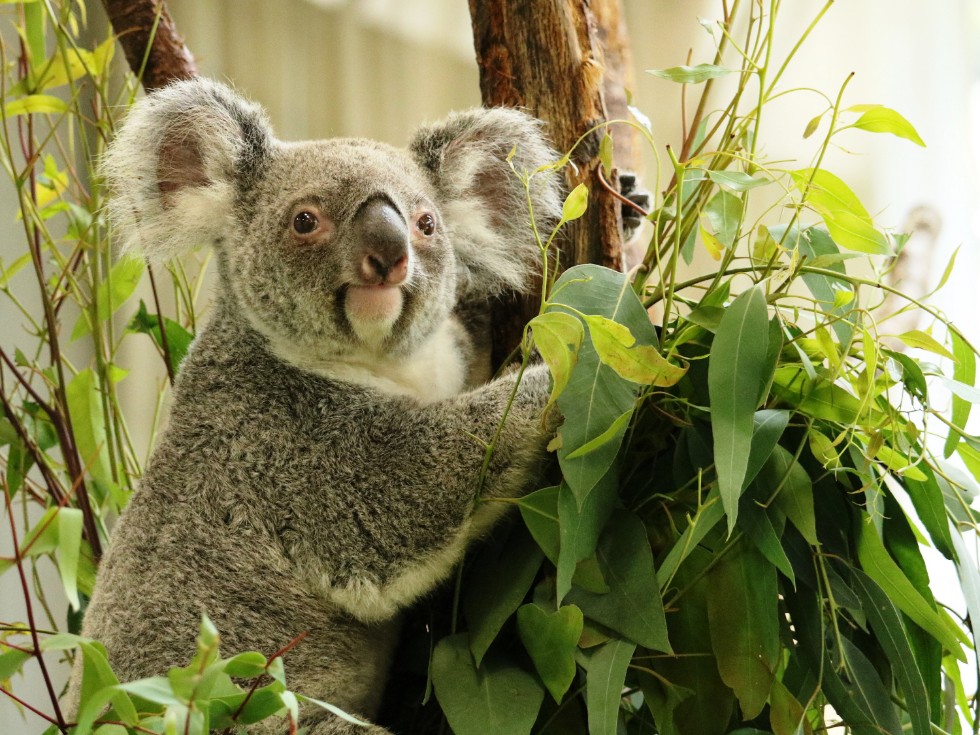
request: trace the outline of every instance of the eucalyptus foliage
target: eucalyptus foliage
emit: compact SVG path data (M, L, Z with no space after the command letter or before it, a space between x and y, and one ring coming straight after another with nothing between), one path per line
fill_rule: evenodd
M974 621L980 620L980 575L972 558L978 515L972 507L980 474L980 439L966 429L976 401L976 351L959 329L925 301L903 296L886 278L905 238L878 225L849 186L823 165L825 154L845 129L897 136L896 144L924 144L909 121L886 106L853 104L844 83L819 117L799 121L801 135L821 141L811 161L769 162L760 152L763 120L791 58L831 3L824 7L785 59L772 57L780 2L734 0L708 28L718 48L711 61L651 72L703 94L683 140L665 149L669 182L656 181L649 248L630 276L587 264L555 275L548 253L556 233L539 233L545 286L540 313L525 332L525 363L539 354L553 371L553 407L565 420L552 446L558 467L552 484L511 502L513 519L466 561L447 597L419 610L407 630L386 713L395 728L412 733L594 735L808 735L835 726L856 733L978 733L977 697L962 685L960 666L977 651ZM293 723L301 696L287 687L288 649L220 656L217 632L206 618L187 665L139 682L118 682L99 643L76 635L110 520L126 505L148 448L136 445L118 394L122 383L155 379L127 373L125 343L158 353L161 397L177 372L197 324L198 270L176 263L158 270L114 254L101 216L102 194L91 169L136 83L109 84L114 38L95 39L82 4L33 1L4 4L18 36L0 47L3 65L1 160L18 196L24 250L0 263L0 295L27 330L16 347L0 346L0 456L11 556L0 558L0 574L18 577L27 619L0 622L0 692L50 723L49 732L108 735L225 731L275 715ZM929 545L956 567L969 615L963 620L935 601L921 549ZM71 723L58 706L57 674L81 656L85 675L80 711ZM923 328L890 335L885 293L900 299L899 313L918 313ZM18 687L27 668L38 667L49 693L47 702L28 701ZM562 223L582 216L586 191L569 194ZM717 265L705 274L688 268L701 248ZM45 567L56 569L60 591L39 583ZM67 620L53 612L56 593L69 605ZM660 150L639 112L634 125ZM539 172L515 171L532 188Z

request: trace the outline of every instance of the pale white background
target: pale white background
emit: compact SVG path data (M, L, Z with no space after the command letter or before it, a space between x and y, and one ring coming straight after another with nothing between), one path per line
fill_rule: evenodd
M857 72L846 97L848 104L881 103L900 110L916 127L929 146L925 151L891 137L855 133L840 142L860 154L834 150L823 165L852 183L883 224L901 226L915 207L927 206L943 224L937 239L922 238L912 277L935 282L954 248L961 247L958 264L947 288L935 299L976 341L980 341L978 237L980 222L977 177L980 135L980 0L948 0L942 4L905 0L837 0L786 77L785 85L815 87L832 96L849 72ZM280 137L292 139L357 134L403 144L418 123L439 118L450 110L480 104L466 0L170 0L171 9L204 73L229 80L268 108ZM693 46L693 62L710 61L712 44L696 18L718 18L720 0L625 0L636 68L635 103L652 119L658 144L679 141L679 87L642 73L645 69L682 64ZM801 140L805 123L824 106L815 95L788 97L766 122L766 153L773 158L796 158L806 166L813 143ZM8 258L20 248L7 181L0 185L0 257ZM784 40L793 42L822 4L812 0L783 2ZM15 574L0 577L0 621L24 619ZM35 718L22 720L5 699L0 699L0 735L34 734L44 729ZM16 689L46 709L44 692L31 666L28 685ZM20 325L5 315L0 320L0 337L5 345L17 344ZM958 607L962 604L949 596L949 577L937 570L936 595ZM128 384L130 401L139 401L148 386ZM0 532L0 554L9 553L8 532ZM138 353L133 355L134 374L143 374ZM145 427L136 426L137 436L145 436Z

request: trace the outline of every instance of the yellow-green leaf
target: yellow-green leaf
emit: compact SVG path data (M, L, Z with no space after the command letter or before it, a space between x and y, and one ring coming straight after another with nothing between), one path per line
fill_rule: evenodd
M947 349L929 334L921 330L911 330L897 336L900 340L910 347L923 349L951 360L955 363L957 359L954 354Z
M119 261L111 268L107 277L99 284L95 294L98 322L103 323L130 298L142 278L145 268L145 263L141 258L127 257ZM70 338L75 340L92 332L91 313L87 308L80 315Z
M548 403L548 407L555 401L567 384L577 360L578 351L584 338L584 328L579 319L565 312L551 311L537 316L530 323L534 343L551 371L553 382L552 392Z
M635 345L636 340L627 327L602 316L589 315L585 317L589 327L593 345L601 361L613 369L622 377L638 384L668 387L676 384L686 372L686 368L675 366L665 359L653 345Z
M5 115L9 117L27 114L50 113L59 114L67 111L68 106L63 100L49 95L39 94L33 94L8 102L5 106Z
M716 261L720 260L722 254L725 248L724 244L714 235L704 227L704 223L702 221L699 226L702 240L710 256Z
M926 145L915 129L907 119L894 110L880 105L876 105L866 109L859 119L850 126L867 131L889 133L901 138L909 140L922 147Z
M563 204L561 220L567 222L575 220L581 217L587 209L588 203L589 190L584 184L580 183L572 190L566 198Z

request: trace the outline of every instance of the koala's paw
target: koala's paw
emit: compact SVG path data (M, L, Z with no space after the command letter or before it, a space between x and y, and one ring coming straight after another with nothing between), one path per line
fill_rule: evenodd
M641 187L636 174L629 172L624 172L619 175L620 194L631 202L644 210L648 210L651 202L651 197L649 192ZM637 208L624 203L622 207L623 241L629 241L645 219Z

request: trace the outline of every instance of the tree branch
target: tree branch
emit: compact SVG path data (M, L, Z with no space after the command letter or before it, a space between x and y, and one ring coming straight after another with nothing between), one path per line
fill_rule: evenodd
M140 78L144 88L148 91L165 86L173 81L195 77L198 73L194 59L177 30L163 0L102 0L107 14L123 48L130 67Z

